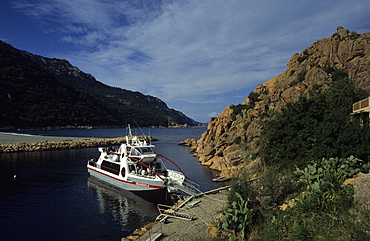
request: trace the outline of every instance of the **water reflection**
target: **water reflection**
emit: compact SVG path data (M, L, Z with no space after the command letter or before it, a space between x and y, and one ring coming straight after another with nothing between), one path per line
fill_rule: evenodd
M97 148L34 152L4 153L0 154L0 233L1 240L98 240L119 240L141 226L155 219L158 213L155 205L144 200L132 193L114 189L103 185L90 179L87 174L86 162L99 154ZM150 134L161 140L155 143L158 152L175 161L190 179L201 185L201 190L205 191L215 188L223 184L211 182L216 173L209 169L199 165L199 161L190 155L187 148L176 144L182 140L195 137L199 138L202 130L197 128L161 129L152 129ZM75 136L114 137L118 135L123 136L117 128L110 130L72 130L68 132L61 130L55 131L49 135L54 135L58 133L62 136ZM32 133L46 135L47 131L40 133ZM169 168L174 169L169 163Z
M133 225L140 223L144 223L148 220L154 220L159 214L155 204L149 202L130 192L122 190L119 190L105 184L94 178L90 177L88 180L88 185L89 189L93 192L96 197L99 204L99 210L101 215L109 213L113 216L114 220L120 224L124 230L128 230L132 229Z

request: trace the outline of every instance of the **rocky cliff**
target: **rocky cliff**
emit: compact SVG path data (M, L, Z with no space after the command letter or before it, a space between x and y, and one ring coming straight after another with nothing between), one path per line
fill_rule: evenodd
M262 120L269 111L279 111L287 102L297 100L300 95L306 95L316 84L324 85L332 80L333 75L339 71L345 72L354 80L356 85L367 90L370 90L370 32L360 34L338 27L336 32L329 38L319 40L301 52L293 55L287 65L287 69L281 74L262 84L257 86L255 90L250 93L243 103L236 106L231 105L224 109L217 118L213 118L208 124L207 130L192 148L198 157L201 164L222 172L221 175L232 176L238 175L243 168L248 167L256 171L262 167L259 161L255 161L254 153L259 149L259 135L262 128Z

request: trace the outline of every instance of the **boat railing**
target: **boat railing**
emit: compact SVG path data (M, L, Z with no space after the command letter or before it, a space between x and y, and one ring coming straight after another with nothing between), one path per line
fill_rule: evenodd
M159 156L164 158L169 161L174 165L175 165L180 172L185 176L187 176L185 174L177 164L173 161L167 157L164 156L160 154L158 154Z
M156 176L163 181L165 181L162 177L151 168L149 166L142 162L138 159L131 156L126 155L126 157L139 163L145 167L148 169L146 170L148 170Z
M153 174L152 176L150 173L146 174L142 175L144 174L136 173L134 170L132 173L131 171L131 175L137 176L138 177L142 177L150 179L154 179L157 177Z

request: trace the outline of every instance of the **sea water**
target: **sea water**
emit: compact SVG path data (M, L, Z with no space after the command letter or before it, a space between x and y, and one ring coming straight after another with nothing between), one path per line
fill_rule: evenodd
M99 153L96 147L83 149L0 154L0 240L119 240L145 224L154 220L158 214L157 206L129 192L115 190L95 181L88 177L86 165L87 160L98 157ZM156 145L157 152L175 161L190 179L200 184L202 192L218 187L223 184L211 182L216 173L207 168L200 165L197 159L190 154L187 147L179 146L178 143L184 139L193 138L199 139L201 135L206 129L202 127L195 127L191 128L153 128L133 129L133 135L150 135L159 140L152 144ZM92 138L112 138L127 135L127 129L82 129L80 130L61 130L23 131L19 133L49 136L68 136ZM176 169L172 164L164 160L167 168Z

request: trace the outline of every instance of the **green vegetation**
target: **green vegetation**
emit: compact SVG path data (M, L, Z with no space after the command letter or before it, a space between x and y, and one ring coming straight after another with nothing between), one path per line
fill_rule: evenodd
M334 37L338 37L340 41L346 40L347 39L354 40L360 37L361 35L354 31L353 30L350 34L345 37L340 37L338 33L335 33L331 36Z
M370 171L370 163L359 159L354 157L355 156L351 156L347 158L331 158L327 159L323 158L320 162L314 162L308 165L303 169L296 168L295 174L302 175L302 179L308 184L306 185L312 185L319 180L325 179L329 175L335 175L336 179L343 182L346 179L352 178L360 172L366 173Z
M248 199L244 200L242 196L238 192L234 192L235 196L236 196L237 200L232 202L229 208L226 209L224 213L226 217L226 221L222 225L225 230L231 230L233 236L238 236L243 239L246 238L251 231L253 222L253 218L255 213L255 210L248 207Z
M359 159L352 157L347 158L337 158L323 159L319 162L314 162L301 169L297 168L294 173L287 172L283 173L275 167L267 167L264 173L257 179L251 180L247 172L231 184L231 190L229 194L229 208L225 210L226 220L222 226L230 232L223 233L223 239L238 240L365 240L369 238L367 232L370 228L370 210L365 210L361 204L354 202L352 185L343 185L343 181L347 178L355 177L361 171L370 171L370 165Z
M298 81L301 82L304 80L306 75L307 71L301 71L300 73L299 71L297 78L298 76Z
M237 116L241 114L243 110L247 110L251 107L249 105L239 104L238 105L234 106L236 105L231 105L232 110L233 108L233 113L231 115L232 120L235 121Z
M233 108L233 112L231 115L232 120L235 121L237 116L241 114L243 110L247 110L252 109L255 105L256 102L260 100L259 97L260 95L257 93L253 91L251 92L250 92L248 96L249 100L249 102L247 105L245 104L231 105L232 110Z
M298 57L297 61L300 63L301 63L305 60L309 58L310 55L307 50L304 50L303 55L299 57Z
M249 105L251 106L255 106L255 103L260 100L259 98L259 94L253 91L248 95L249 101Z
M261 135L261 147L259 151L261 158L265 161L267 165L274 165L284 168L288 167L292 168L296 165L300 167L304 166L312 160L318 160L322 158L339 157L346 157L353 155L366 161L370 155L370 146L364 140L370 139L370 134L368 126L362 124L360 120L350 116L352 104L366 96L363 90L356 89L352 81L348 77L343 77L343 73L336 73L337 78L332 81L331 86L325 89L318 88L310 93L310 97L305 96L301 96L298 101L289 103L282 109L281 113L276 113L275 117L265 122Z
M245 173L232 183L229 195L229 206L225 211L225 221L223 227L226 231L220 232L224 240L369 240L370 220L370 211L358 200L354 201L354 188L351 184L343 185L345 180L356 176L361 172L368 173L370 169L370 147L368 143L370 135L367 119L356 118L350 115L353 103L366 97L365 92L355 87L353 82L342 71L332 72L333 80L328 86L315 86L308 96L301 96L298 101L289 103L278 113L271 117L265 119L264 128L261 134L261 146L258 153L265 170L258 178L250 179L250 173Z

